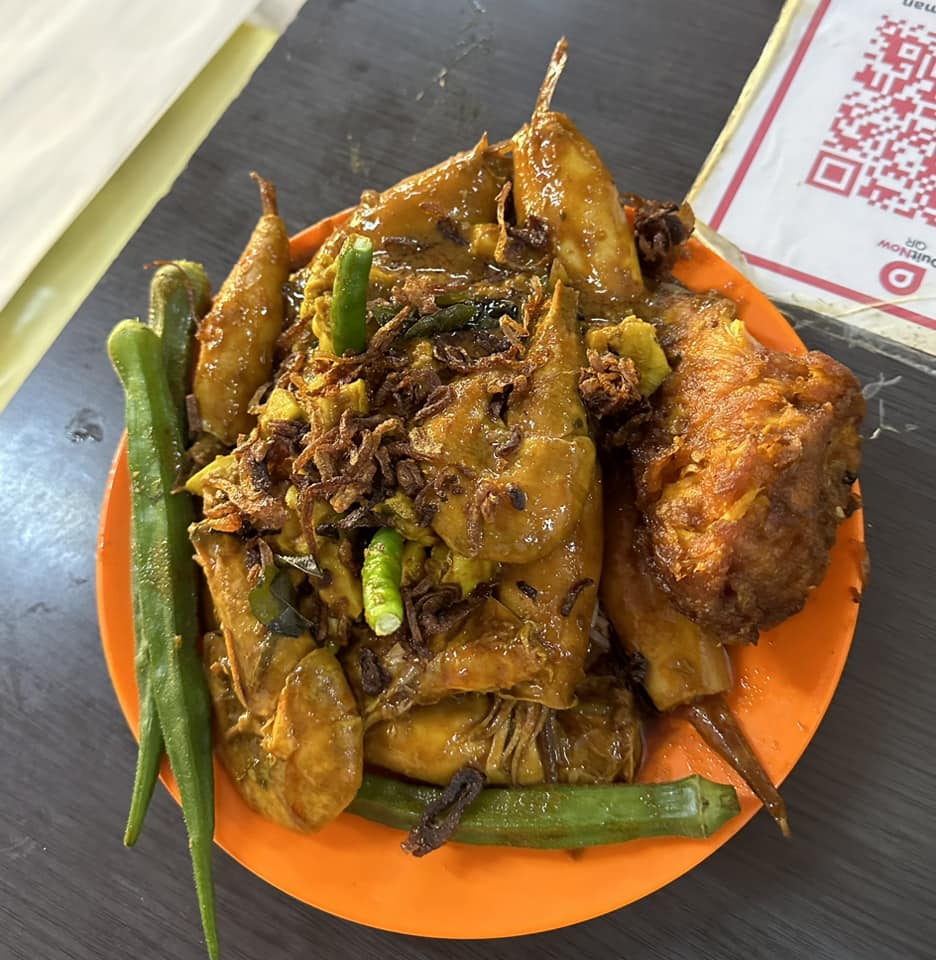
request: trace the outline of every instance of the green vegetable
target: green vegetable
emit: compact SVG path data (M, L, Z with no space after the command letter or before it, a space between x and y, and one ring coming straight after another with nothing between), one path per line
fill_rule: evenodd
M474 302L458 302L442 307L434 313L417 319L406 331L405 338L429 337L440 333L451 332L467 328L476 329L496 328L501 317L505 315L516 317L517 307L508 301L490 300Z
M384 326L396 317L400 310L400 307L389 304L376 303L369 307L368 312L370 317L377 326ZM414 309L409 316L414 319L417 314Z
M259 621L274 632L286 636L297 637L311 628L310 622L296 609L295 590L289 575L274 563L268 564L264 567L259 581L249 592L248 599L252 613Z
M150 289L149 319L151 327L161 337L163 362L176 411L176 418L184 434L186 421L185 398L190 386L196 320L210 308L210 288L203 266L187 261L176 261L162 265L154 275ZM133 846L138 839L158 776L164 745L150 680L149 652L141 636L138 593L139 583L133 582L136 644L135 662L140 708L139 749L129 812L124 838L125 845Z
M209 280L201 264L180 260L162 265L154 275L150 287L149 324L162 340L163 362L173 400L184 436L187 422L185 403L187 395L191 389L196 324L198 319L206 314L211 305Z
M347 240L339 256L331 306L331 332L335 356L341 356L348 352L360 354L366 347L366 308L373 249L371 239L358 235L352 235Z
M475 304L464 302L440 308L435 313L424 316L417 320L406 330L405 338L425 337L444 332L451 332L471 326L478 316L479 310Z
M195 571L186 530L193 517L189 494L172 492L182 455L182 440L162 359L162 345L156 333L136 320L120 322L108 338L108 351L126 393L128 463L131 480L132 524L131 557L140 635L148 657L151 688L167 752L179 789L188 833L196 889L209 957L217 959L219 951L216 923L211 859L214 822L213 777L209 696L196 644L199 632Z
M452 839L469 844L518 846L551 849L570 849L658 836L709 837L741 811L734 788L693 775L678 781L652 784L623 784L588 786L557 785L484 789L463 815ZM398 829L411 829L420 822L425 806L440 797L442 790L366 774L361 788L348 810L353 813Z
M396 530L385 527L377 531L365 551L362 573L363 598L365 619L376 635L384 636L394 633L403 623L403 604L401 595L403 539Z
M130 805L123 843L127 846L133 846L138 839L155 786L164 749L164 744L150 681L149 654L141 628L142 621L137 594L139 587L138 578L134 578L131 588L134 596L135 664L140 709L138 754Z

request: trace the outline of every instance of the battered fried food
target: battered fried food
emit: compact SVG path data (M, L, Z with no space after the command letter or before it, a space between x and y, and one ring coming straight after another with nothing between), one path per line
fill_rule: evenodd
M851 488L860 462L860 423L865 406L858 381L845 366L818 351L796 356L769 350L750 338L731 301L714 294L698 295L679 291L661 294L651 305L662 345L674 370L658 392L646 430L633 450L638 507L644 515L639 533L652 572L683 614L729 639L755 640L759 630L774 626L802 608L809 593L824 577L837 525L854 506Z

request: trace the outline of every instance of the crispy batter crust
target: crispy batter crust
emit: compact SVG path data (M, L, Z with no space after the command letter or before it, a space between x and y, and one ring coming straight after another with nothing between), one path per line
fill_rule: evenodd
M758 630L771 627L802 608L810 590L822 580L837 526L852 504L851 487L860 464L860 424L865 406L858 381L842 364L817 351L795 356L766 349L749 337L729 300L716 295L694 295L680 292L667 294L655 304L661 342L675 370L659 391L644 435L633 451L638 504L644 515L639 534L652 571L682 613L730 638L755 640Z

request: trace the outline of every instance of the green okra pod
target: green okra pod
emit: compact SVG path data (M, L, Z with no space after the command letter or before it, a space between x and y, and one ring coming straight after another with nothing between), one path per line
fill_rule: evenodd
M164 744L150 680L149 654L142 632L142 616L139 611L139 605L134 597L135 667L140 709L138 754L124 839L125 846L133 846L138 839L154 790L164 749ZM131 589L136 593L137 577Z
M658 836L709 837L740 811L736 790L731 786L710 781L696 774L680 780L665 783L593 785L553 785L484 789L462 815L452 840L470 844L515 846L548 849L571 849ZM349 811L389 826L409 830L419 825L425 808L442 794L442 790L368 774Z
M196 326L199 319L206 314L211 305L209 281L202 265L191 261L179 260L162 264L154 275L150 286L149 325L161 338L164 367L179 422L185 435L187 422L186 397L190 392L194 360Z
M186 428L186 396L190 389L197 321L210 307L210 285L203 268L199 263L181 260L162 264L154 275L150 287L149 324L161 339L163 363L179 426L184 436ZM134 602L136 645L135 664L140 707L139 750L124 841L127 846L134 846L139 836L158 776L164 744L151 688L149 654L145 644L141 642L139 604L135 595Z
M163 363L161 342L156 333L138 321L128 320L118 324L108 339L108 351L126 393L127 451L131 485L132 521L131 558L138 627L149 661L149 679L166 750L178 785L189 839L196 888L209 957L219 957L211 861L214 820L213 775L209 696L197 648L199 628L195 571L187 530L194 514L188 493L172 493L182 455L182 440Z

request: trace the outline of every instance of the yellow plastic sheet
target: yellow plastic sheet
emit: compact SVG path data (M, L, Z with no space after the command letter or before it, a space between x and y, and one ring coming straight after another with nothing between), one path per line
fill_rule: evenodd
M54 245L0 313L0 408L4 407L159 200L165 195L230 103L239 94L277 39L275 31L246 25L240 27L152 129L136 149Z

